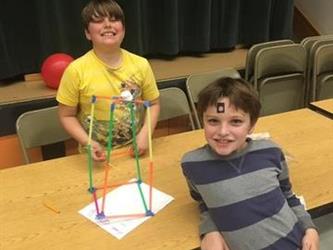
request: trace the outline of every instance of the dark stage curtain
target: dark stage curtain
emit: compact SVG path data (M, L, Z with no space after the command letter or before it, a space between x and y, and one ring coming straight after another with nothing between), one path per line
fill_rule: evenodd
M292 37L292 24L294 0L155 0L117 0L123 8L126 16L126 36L122 46L132 52L148 57L167 56L173 56L184 53L200 53L219 50L231 49L238 44L249 45L260 42ZM83 54L90 48L90 44L86 41L81 23L80 11L89 0L0 0L0 79L5 79L28 73L39 72L42 62L48 55L59 52L70 54L75 58Z

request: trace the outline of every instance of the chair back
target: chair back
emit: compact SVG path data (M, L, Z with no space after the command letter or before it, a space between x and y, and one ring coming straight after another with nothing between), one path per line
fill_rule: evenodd
M166 87L168 88L160 89L160 105L161 109L160 110L159 121L167 120L170 119L181 116L187 115L189 119L192 130L194 130L196 127L194 123L189 103L185 93L180 88L174 87Z
M27 164L31 162L28 152L28 149L64 141L71 138L63 128L58 118L58 106L53 106L55 107L51 107L30 111L24 113L19 116L16 122L16 129L19 140L23 154L25 163Z
M301 45L297 44L292 44L288 45L284 45L265 48L259 51L255 59L254 78L254 84L256 88L256 81L264 77L281 75L293 73L298 72L304 72L306 65L306 54L305 50Z
M317 81L316 92L315 100L322 100L326 99L333 98L333 73L329 73L331 74L324 74L324 75L319 77Z
M333 38L333 34L326 34L328 35L323 35L311 36L303 38L301 42L299 43L307 49L310 49L313 43L316 41L323 39L331 39Z
M300 73L292 73L286 75L267 77L263 79L259 82L259 98L262 105L261 116L269 115L288 111L298 109L304 107L305 89L305 81L304 74Z
M240 74L239 73L236 69L232 68L226 68L216 71L207 72L198 74L194 74L189 76L186 81L186 86L187 92L192 110L195 117L195 121L197 125L198 123L198 128L202 127L197 114L196 109L196 104L198 100L198 95L200 91L208 85L215 80L222 77L241 78Z
M262 106L262 110L261 115L266 115L278 113L304 107L305 103L305 89L306 53L304 47L299 44L290 44L288 45L281 45L263 49L259 51L255 59L254 80L254 86L258 91Z
M324 44L331 43L333 40L333 35L324 35L320 36L313 36L306 38L303 39L301 43L301 45L305 48L307 55L307 76L308 80L310 77L311 79L313 66L314 60L314 55L317 48Z
M257 54L261 49L275 46L280 45L291 44L295 43L293 41L288 39L283 39L285 40L278 40L266 42L255 44L252 46L250 48L247 53L246 57L245 70L245 80L252 82L252 80L254 72L254 66L255 58Z
M332 76L333 74L333 39L331 43L320 45L316 50L314 56L313 74L312 83L312 100L319 100L327 98L332 98L333 96Z
M314 59L316 51L319 47L325 44L328 44L333 42L333 35L323 35L319 36L314 36L308 37L303 39L301 43L306 50L307 54L307 58L306 77L307 85L306 92L306 103L309 103L314 100L314 95L313 81L314 75L313 69L314 63Z

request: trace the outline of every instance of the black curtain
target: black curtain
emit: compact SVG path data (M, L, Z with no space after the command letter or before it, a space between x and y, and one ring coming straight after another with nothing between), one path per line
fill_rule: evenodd
M123 47L133 52L147 57L168 56L173 56L183 53L200 53L219 50L231 49L238 44L249 46L255 43L272 40L290 38L292 37L292 25L294 0L154 0L117 0L124 10L126 18L126 34ZM0 5L0 80L28 73L39 72L43 60L51 54L61 52L69 54L75 58L83 54L90 48L90 44L86 41L81 23L80 14L81 10L88 0L1 0Z

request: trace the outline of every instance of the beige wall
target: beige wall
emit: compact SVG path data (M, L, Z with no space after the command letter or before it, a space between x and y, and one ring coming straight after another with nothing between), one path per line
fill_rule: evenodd
M303 14L313 26L320 34L333 34L333 0L295 0L295 4L296 6Z

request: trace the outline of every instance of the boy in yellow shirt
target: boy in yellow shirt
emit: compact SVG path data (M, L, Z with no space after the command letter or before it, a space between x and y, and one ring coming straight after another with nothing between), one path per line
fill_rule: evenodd
M90 115L91 96L127 96L131 94L130 98L151 101L151 127L155 128L158 118L160 108L159 101L159 93L152 70L147 60L120 47L125 34L124 14L120 6L114 0L91 0L81 12L86 38L92 42L92 49L82 56L74 61L66 68L57 93L57 100L59 104L59 114L60 120L67 132L82 146L86 146L88 142L88 135ZM105 161L104 147L106 146L109 129L110 100L98 99L95 108L92 148L93 157L94 161ZM117 147L126 145L132 142L132 136L130 112L126 107L117 104L114 113L113 147ZM137 130L136 141L139 154L143 154L148 147L148 125L143 106L135 106L135 118Z

